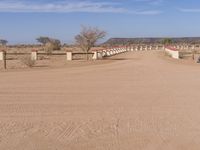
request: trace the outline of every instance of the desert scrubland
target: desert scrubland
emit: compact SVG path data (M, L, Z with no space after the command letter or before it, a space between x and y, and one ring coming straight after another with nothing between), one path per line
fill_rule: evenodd
M0 150L91 150L153 150L157 149L168 150L197 150L200 146L200 103L199 99L200 95L199 91L200 87L200 74L199 65L192 61L178 60L174 60L165 56L159 51L143 51L139 52L128 52L103 60L88 64L79 66L79 62L74 66L71 64L57 68L47 69L40 68L40 69L35 68L27 70L11 70L0 72Z

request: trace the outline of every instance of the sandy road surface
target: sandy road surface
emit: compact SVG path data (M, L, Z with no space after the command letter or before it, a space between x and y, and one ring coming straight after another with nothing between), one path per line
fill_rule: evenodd
M136 53L128 53L113 57L117 61L105 64L66 68L10 72L0 72L0 150L134 150L195 150L200 149L200 66L164 58L157 52L140 52Z

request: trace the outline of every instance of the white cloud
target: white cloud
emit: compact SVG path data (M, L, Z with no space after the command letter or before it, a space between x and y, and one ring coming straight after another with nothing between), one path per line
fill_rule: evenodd
M122 13L146 15L152 15L159 14L160 12L155 10L145 11L131 11L123 7L118 3L110 2L98 2L86 1L82 1L70 2L65 0L61 1L44 3L34 2L22 0L1 0L0 3L0 12L54 12L58 13L81 12L100 13Z
M34 2L36 3L31 2L27 2L20 0L17 1L0 1L0 12L106 12L121 13L125 11L125 9L111 6L111 3L90 2L71 2L63 1L59 3L59 2L44 3L40 3Z

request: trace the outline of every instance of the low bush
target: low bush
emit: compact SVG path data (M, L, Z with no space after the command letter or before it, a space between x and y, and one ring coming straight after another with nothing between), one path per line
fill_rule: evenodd
M164 54L164 56L168 57L172 57L172 55L165 51Z
M35 65L36 61L31 59L31 57L29 56L25 56L21 58L21 62L27 66L31 68L32 67Z

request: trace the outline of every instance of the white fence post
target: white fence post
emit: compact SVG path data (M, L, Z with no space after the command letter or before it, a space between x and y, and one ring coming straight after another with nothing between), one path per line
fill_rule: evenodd
M102 57L105 57L106 55L106 50L103 50L102 55Z
M93 54L93 55L92 59L95 60L99 59L98 58L98 52L96 50Z
M5 58L5 51L4 50L0 50L0 61L3 61Z
M134 50L133 46L131 46L131 50L133 53Z
M72 59L72 52L68 52L70 51L66 52L67 57L66 55L67 58L67 61L72 61L73 57Z
M97 57L98 59L102 59L103 57L103 51L99 52L97 52Z
M37 60L37 50L32 50L31 55L31 60Z
M0 61L3 61L4 70L5 69L7 68L6 55L6 51L2 50L0 50Z
M111 56L111 54L109 50L106 51L106 56Z

